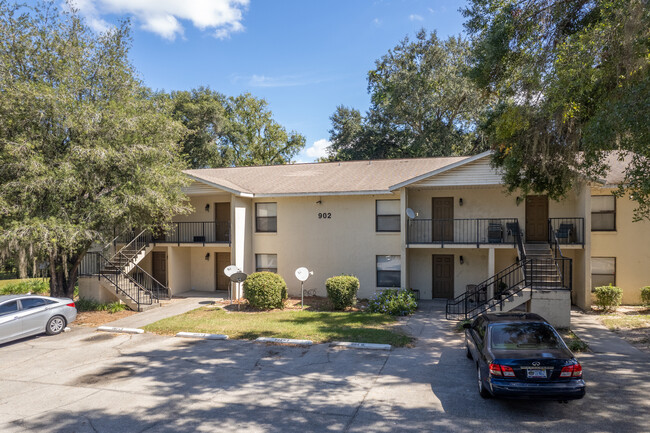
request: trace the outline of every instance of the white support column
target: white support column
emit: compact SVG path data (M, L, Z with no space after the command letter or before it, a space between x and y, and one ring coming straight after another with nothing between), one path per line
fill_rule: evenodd
M405 289L409 289L409 267L406 244L407 238L407 218L406 214L407 204L407 192L406 188L400 188L400 228L401 270L401 287Z
M488 248L488 274L487 279L495 274L495 248ZM494 295L494 287L489 285L488 290L488 299L492 298Z

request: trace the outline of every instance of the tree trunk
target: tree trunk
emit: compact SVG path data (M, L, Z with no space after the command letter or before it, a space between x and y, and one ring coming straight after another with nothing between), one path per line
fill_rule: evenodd
M78 269L81 262L82 255L76 255L72 257L72 263L69 263L69 259L67 254L59 254L55 251L50 251L50 295L53 297L64 297L73 299L74 295L74 290L76 283Z
M18 248L18 271L19 277L20 279L24 279L28 278L27 269L27 260L26 253L25 249L22 248Z

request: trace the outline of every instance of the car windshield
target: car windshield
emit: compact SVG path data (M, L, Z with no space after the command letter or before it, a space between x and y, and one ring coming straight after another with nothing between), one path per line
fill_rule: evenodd
M536 349L554 349L562 347L559 339L553 329L549 325L542 323L506 323L502 324L496 324L491 327L491 348L499 350Z

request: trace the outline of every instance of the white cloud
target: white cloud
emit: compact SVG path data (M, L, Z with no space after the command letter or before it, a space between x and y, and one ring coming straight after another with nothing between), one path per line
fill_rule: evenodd
M245 81L251 87L275 88L282 87L293 87L317 84L338 79L335 76L323 77L314 76L309 74L304 74L272 76L252 74L252 76L242 75L235 75L231 76L231 81L236 82Z
M425 19L421 16L416 14L413 14L409 15L409 20L414 21L422 21Z
M309 147L305 149L304 153L309 157L316 159L328 156L327 147L331 145L331 142L325 139L321 139L316 141Z
M184 33L182 21L188 21L200 30L212 30L215 37L221 39L227 38L233 33L245 30L242 24L243 12L248 8L249 0L73 0L73 4L87 19L90 26L95 30L103 31L111 27L102 17L107 14L114 14L121 15L126 14L133 15L142 28L155 33L166 39L173 40Z
M378 27L382 25L383 23L383 21L382 20L378 18L374 18L373 20L373 24Z

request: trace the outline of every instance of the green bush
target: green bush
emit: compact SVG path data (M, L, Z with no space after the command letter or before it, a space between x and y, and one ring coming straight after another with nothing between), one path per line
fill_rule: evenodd
M641 296L642 304L646 306L650 306L650 286L646 286L642 288L641 289Z
M353 276L342 275L328 278L326 281L326 288L328 297L336 310L344 310L345 308L353 306L356 302L356 295L359 288L359 279Z
M258 272L250 275L244 282L243 288L244 292L244 296L248 301L251 306L262 309L283 308L285 299L287 299L287 287L285 282L281 276L275 273L269 272Z
M618 287L614 286L611 285L598 287L595 288L596 304L601 310L606 311L611 311L615 310L617 306L621 304L622 296L622 289Z
M381 292L374 298L369 301L368 312L381 313L397 316L403 316L412 314L417 308L417 304L414 293L410 290L396 289L386 289Z
M109 303L102 303L92 300L81 298L74 302L78 312L95 311L107 311L112 314L121 311L128 309L127 305L116 301Z
M0 289L0 295L16 294L37 293L48 293L50 289L49 284L47 281L40 279L31 279L18 282L8 284L1 288Z

